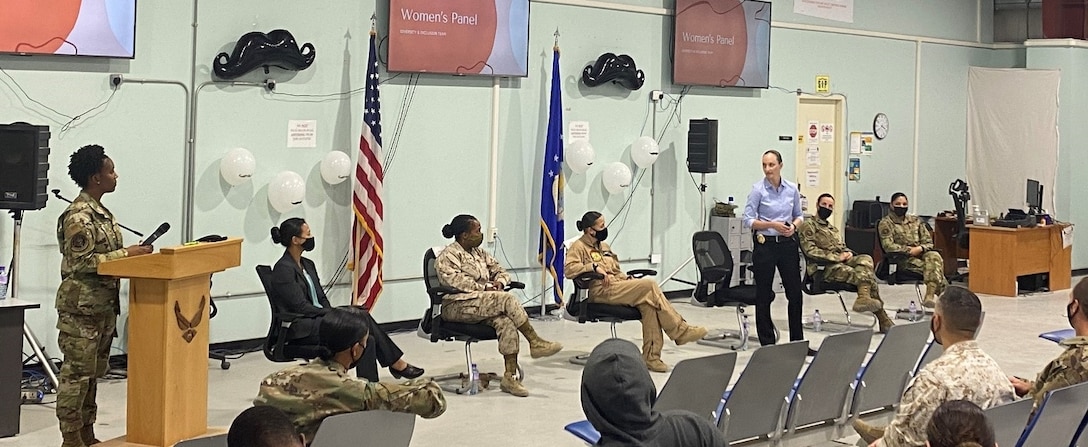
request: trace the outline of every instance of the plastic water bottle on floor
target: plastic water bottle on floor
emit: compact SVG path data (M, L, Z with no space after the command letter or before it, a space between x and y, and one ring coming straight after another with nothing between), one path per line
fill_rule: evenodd
M917 321L918 317L918 310L917 305L915 301L910 301L908 309L909 315L909 321Z
M480 378L477 366L475 363L471 363L471 369L470 386L468 392L471 396L479 393L480 385Z
M5 266L0 266L0 300L5 299L7 295L9 277Z
M812 321L813 327L816 332L821 332L822 326L823 321L818 309L814 313L812 317Z

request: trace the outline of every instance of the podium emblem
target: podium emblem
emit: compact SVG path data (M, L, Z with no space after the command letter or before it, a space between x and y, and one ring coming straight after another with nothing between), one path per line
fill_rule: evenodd
M182 313L179 301L175 301L174 312L177 322L179 328L182 332L182 338L189 344L196 335L196 327L198 327L202 319L203 313L206 303L206 297L202 296L197 310L195 314L191 319L187 319Z

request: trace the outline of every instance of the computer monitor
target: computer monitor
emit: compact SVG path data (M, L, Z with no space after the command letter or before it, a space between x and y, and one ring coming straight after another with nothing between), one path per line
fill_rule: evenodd
M1027 179L1026 194L1026 202L1027 200L1029 214L1035 214L1040 212L1042 205L1043 187L1037 180Z

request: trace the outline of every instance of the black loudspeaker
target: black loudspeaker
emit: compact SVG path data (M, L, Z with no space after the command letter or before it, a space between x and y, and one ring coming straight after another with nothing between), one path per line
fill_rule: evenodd
M35 210L44 208L47 201L49 140L50 134L48 126L39 126L22 123L0 125L0 209L19 210Z
M718 128L718 121L711 119L693 119L689 121L687 166L689 172L698 173L717 173Z

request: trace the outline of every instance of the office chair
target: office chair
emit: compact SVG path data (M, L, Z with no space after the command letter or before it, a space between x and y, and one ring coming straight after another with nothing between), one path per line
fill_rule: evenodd
M916 304L918 315L912 314L909 309L898 308L894 318L903 320L914 321L918 316L932 315L932 310L923 308L922 303L923 295L921 287L924 282L924 276L918 273L904 269L899 269L898 264L907 257L902 253L887 253L882 244L879 244L882 258L876 269L876 277L890 285L903 284L913 284L917 295Z
M715 306L735 308L739 331L724 330L715 334L708 335L697 343L701 344L729 348L735 350L747 350L749 334L746 307L755 303L755 289L753 285L740 284L734 287L730 287L735 266L731 252L723 237L717 231L700 231L693 234L692 241L693 256L699 272L699 279L692 298L692 304L708 307ZM726 338L737 338L740 344L722 344Z
M594 303L589 300L589 288L593 281L604 279L603 275L590 271L582 274L573 279L574 291L566 304L565 309L566 314L576 319L579 324L587 323L604 322L610 323L611 338L616 338L616 324L626 321L634 321L641 320L641 313L637 308L629 306L600 303ZM657 271L644 269L628 271L628 274L636 278L655 275ZM589 353L575 356L569 359L570 363L584 366L588 360Z
M287 337L290 328L295 321L305 317L301 315L283 311L279 309L274 298L275 291L271 280L272 270L269 265L257 265L256 271L269 302L271 313L271 323L263 347L263 353L268 360L275 362L288 362L298 359L313 359L319 357L323 349L318 345L311 345L305 344L297 345L288 342Z
M834 332L852 331L863 326L855 326L850 309L845 303L843 292L857 293L857 287L848 283L829 281L825 280L826 263L817 260L804 257L806 263L812 262L818 265L817 270L811 275L805 274L802 283L802 291L806 294L812 296L827 294L833 294L837 296L839 302L845 318L845 322L824 318L822 325L845 326L841 331L830 330ZM805 323L805 328L814 328L814 322ZM870 329L876 325L877 321L875 317L869 325Z
M969 249L969 232L966 226L966 204L971 198L968 184L961 179L957 179L949 185L948 192L952 197L957 218L957 231L954 235L958 246L963 249ZM962 275L958 274L948 279L956 281L965 281L967 277L967 272Z

